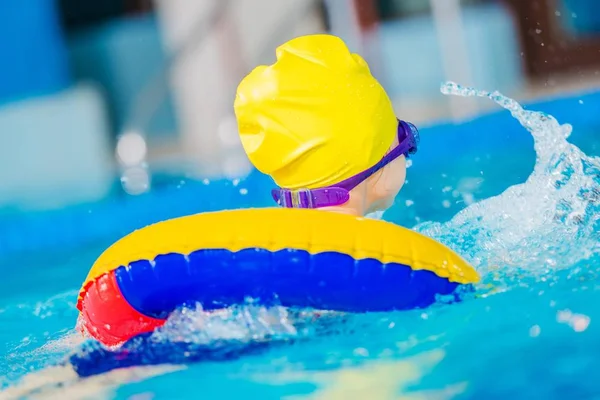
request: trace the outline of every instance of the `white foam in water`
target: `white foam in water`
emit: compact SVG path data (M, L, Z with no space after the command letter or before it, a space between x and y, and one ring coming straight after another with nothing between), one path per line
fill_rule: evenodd
M248 301L245 305L207 312L199 306L195 308L183 308L172 313L168 319L167 323L152 334L152 340L163 342L182 342L201 345L207 345L222 340L231 340L243 342L260 341L275 338L297 337L298 332L295 326L298 322L307 321L312 317L311 313L293 313L280 306L269 307L257 306ZM113 371L91 378L79 379L69 364L53 366L25 375L21 381L5 391L0 391L0 398L56 398L58 392L64 399L81 398L85 395L106 395L116 386L138 379L171 372L179 367L166 366L129 368L121 371ZM69 334L25 355L38 357L58 353L68 352L80 345L83 339L80 334Z
M199 305L196 309L184 308L173 312L165 325L153 333L152 338L158 341L184 342L198 344L207 344L217 340L235 340L246 341L263 339L275 336L279 337L296 334L296 330L286 309L282 307L265 307L249 304L241 306L237 306L205 313Z
M572 266L594 255L599 248L596 227L600 214L600 159L588 156L575 146L566 141L573 128L567 124L561 125L553 116L538 112L525 110L519 103L497 92L486 92L449 82L442 85L441 90L443 94L467 97L486 97L508 110L533 137L536 160L533 172L524 183L510 187L500 195L472 204L463 210L447 223L424 223L414 227L418 231L435 238L456 249L483 273L501 267L511 266L513 271L525 269L535 273L542 273Z

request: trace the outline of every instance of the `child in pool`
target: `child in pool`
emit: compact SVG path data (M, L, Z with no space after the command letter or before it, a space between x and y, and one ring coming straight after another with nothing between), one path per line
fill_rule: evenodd
M258 170L271 176L279 187L272 192L274 200L283 207L320 209L360 216L389 208L404 183L406 174L406 157L415 152L419 134L412 124L397 119L390 100L383 88L371 74L368 65L359 55L351 53L341 39L335 36L318 34L298 37L277 48L277 60L273 65L256 67L239 85L234 106L243 147L250 160Z
M406 172L405 157L416 151L416 129L410 124L396 119L390 100L383 89L370 73L367 65L361 57L351 53L340 39L329 35L311 35L292 40L278 49L276 64L258 67L241 82L234 105L241 138L246 153L257 169L271 176L280 187L274 191L274 197L280 205L287 207L315 208L360 216L389 207L404 183ZM19 398L35 395L51 398L66 394L89 394L93 390L105 390L136 378L162 374L178 367L167 366L121 369L94 378L80 379L69 363L29 374L20 385L9 389L4 395ZM323 313L336 318L338 313L329 311L315 312L302 311L289 316L295 321L306 322L312 317L322 320ZM232 312L225 309L219 313Z

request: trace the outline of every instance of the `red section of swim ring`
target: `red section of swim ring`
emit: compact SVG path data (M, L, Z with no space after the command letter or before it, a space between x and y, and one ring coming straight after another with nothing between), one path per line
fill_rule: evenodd
M82 329L94 338L107 346L113 346L118 345L139 334L152 331L164 324L166 320L153 318L143 315L130 306L121 293L113 271L100 277L85 288L78 306L81 312L80 320Z

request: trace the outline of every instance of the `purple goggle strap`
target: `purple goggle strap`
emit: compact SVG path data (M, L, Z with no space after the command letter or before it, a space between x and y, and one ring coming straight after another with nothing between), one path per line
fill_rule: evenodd
M279 188L272 190L272 198L281 206L289 208L315 208L341 205L348 201L350 196L350 191L362 182L401 155L408 156L416 152L419 139L417 128L411 124L404 121L399 121L398 129L399 145L386 154L379 162L372 167L356 175L334 185L329 187L313 189L302 189L292 190Z

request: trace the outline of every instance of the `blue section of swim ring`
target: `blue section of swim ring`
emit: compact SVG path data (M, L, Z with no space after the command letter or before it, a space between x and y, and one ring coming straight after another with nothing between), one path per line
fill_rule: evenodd
M402 310L429 306L437 300L437 295L453 294L459 285L430 271L414 270L408 266L394 263L385 264L375 259L356 260L348 255L335 252L326 252L312 255L304 250L289 249L273 252L256 247L235 252L224 249L201 249L186 256L175 253L157 256L153 261L144 260L133 262L126 267L120 267L115 270L115 275L122 294L131 306L141 313L154 318L166 318L170 312L184 305L193 306L199 303L206 310L222 308L245 303L250 298L256 304L357 312Z

